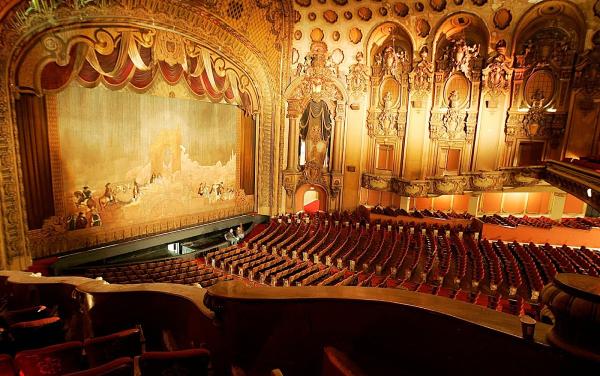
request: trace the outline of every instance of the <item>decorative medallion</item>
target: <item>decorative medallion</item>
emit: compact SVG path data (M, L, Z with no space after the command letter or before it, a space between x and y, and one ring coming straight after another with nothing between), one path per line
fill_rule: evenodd
M445 0L429 0L429 4L431 8L435 11L439 12L443 11L446 7L447 5L447 1Z
M294 22L297 23L301 20L301 14L298 10L294 10L293 15Z
M349 38L352 43L357 44L362 40L362 37L363 35L361 30L355 27L351 29L349 33Z
M472 0L472 2L473 4L478 6L482 6L487 3L487 0Z
M300 40L302 37L302 32L299 30L295 30L294 33L294 37L296 40Z
M372 17L372 12L369 8L365 7L360 7L362 8L359 8L357 13L360 18L364 21L369 21Z
M337 31L333 31L332 35L332 39L335 41L338 41L340 39L340 35L339 31L335 30Z
M344 54L342 50L338 48L337 48L333 50L331 56L331 60L334 64L338 65L342 63L344 59Z
M497 29L502 30L506 29L510 24L512 20L512 16L511 11L505 8L500 8L494 15L493 20L494 24Z
M381 16L387 16L388 12L388 9L385 7L380 7L378 11Z
M323 18L328 22L333 24L334 23L338 20L338 16L336 12L332 10L328 10L323 13Z
M295 48L293 48L292 51L292 64L294 64L298 63L299 57L299 53L297 49Z
M421 2L416 2L414 6L415 6L415 10L419 11L417 12L421 12L423 11L425 7L423 3Z
M346 11L344 12L344 16L347 20L351 20L353 17L353 15L351 11Z
M307 7L311 5L311 0L295 0L296 4L297 4L303 7Z
M319 28L316 28L312 30L310 36L312 41L317 42L319 42L323 40L324 35L323 31Z
M409 11L409 7L404 3L403 2L399 2L394 4L394 8L393 8L396 15L400 17L404 17L408 15Z
M314 12L310 12L309 14L308 12L308 17L310 21L315 21L317 16L316 15Z
M430 32L431 28L430 25L427 20L423 19L424 18L419 18L416 23L415 29L417 33L419 36L424 38L428 36Z

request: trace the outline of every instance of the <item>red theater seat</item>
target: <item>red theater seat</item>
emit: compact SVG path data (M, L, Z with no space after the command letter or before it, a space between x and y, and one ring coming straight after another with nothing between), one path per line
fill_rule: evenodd
M22 351L15 356L15 363L22 376L59 376L71 372L82 370L82 343L78 341L72 341L39 349Z
M86 339L84 342L84 347L89 366L94 367L122 357L133 357L142 353L141 330L136 328L134 329L125 330L105 336Z
M65 376L130 376L134 375L134 368L133 359L128 357L122 357L105 364L96 367L81 371L65 374Z
M359 369L357 365L349 359L347 355L332 347L324 347L324 357L321 375L324 376L361 376L366 375L363 371Z
M58 317L49 317L47 318L16 323L10 326L10 331L15 341L15 346L17 351L27 349L38 348L59 343L64 341L63 321Z
M40 305L39 306L35 306L17 310L7 311L3 316L6 321L9 325L15 324L21 322L37 320L50 317L50 313L46 306Z
M208 369L210 358L210 352L206 349L189 349L185 350L166 352L146 352L137 357L140 371L142 376L154 376L187 374L199 376L202 375L208 375Z
M14 362L11 356L6 354L0 354L0 376L14 376L15 374Z

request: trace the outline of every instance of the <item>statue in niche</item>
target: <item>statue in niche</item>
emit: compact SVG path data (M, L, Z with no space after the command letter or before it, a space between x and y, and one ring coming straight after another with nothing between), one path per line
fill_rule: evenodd
M370 73L369 69L363 62L364 57L363 53L359 51L356 55L356 64L351 65L349 68L349 73L347 76L347 81L349 90L352 96L356 96L360 95L366 92L368 87Z
M453 139L460 133L461 129L460 130L461 120L460 115L458 107L458 93L454 89L450 94L448 100L448 109L442 120L444 126L449 137Z
M485 85L494 93L497 93L508 90L510 85L510 78L512 71L511 62L506 55L506 43L504 40L500 40L496 45L496 54L489 59L487 63L487 67L483 70L484 80Z
M421 59L415 66L413 73L413 79L412 81L413 89L417 91L429 91L431 86L431 78L433 71L431 62L428 61L428 49L426 46L421 49L420 54Z
M405 71L406 66L408 63L408 59L405 52L401 47L399 52L392 46L388 46L381 52L375 56L375 60L376 74L386 75L393 75L396 79L400 79L400 75Z
M470 77L471 68L475 59L479 58L479 50L480 46L476 44L469 45L463 36L462 38L455 40L451 40L449 44L445 48L442 56L438 61L438 66L440 70L446 71L449 73L455 71L461 71L466 77Z
M330 112L327 103L322 99L321 90L321 84L317 81L313 87L311 98L306 107L300 119L300 138L304 145L306 165L317 168L321 170L328 160L329 150L329 141L332 129L332 121Z
M395 111L393 107L392 96L391 92L388 91L384 96L383 101L383 109L378 118L379 122L379 133L382 135L391 135L396 133Z

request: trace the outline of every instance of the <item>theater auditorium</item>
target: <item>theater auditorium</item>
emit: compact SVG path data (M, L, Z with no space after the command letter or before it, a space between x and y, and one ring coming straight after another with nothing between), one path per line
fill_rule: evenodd
M139 376L204 375L209 376L600 375L600 0L0 0L0 376Z

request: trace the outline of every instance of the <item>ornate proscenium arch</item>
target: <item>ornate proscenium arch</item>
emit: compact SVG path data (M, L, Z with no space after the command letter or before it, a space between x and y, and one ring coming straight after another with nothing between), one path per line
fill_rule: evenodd
M338 77L339 71L337 66L328 64L328 54L326 44L321 42L313 42L310 52L302 69L284 92L284 97L287 102L287 117L289 122L287 167L283 174L283 184L287 194L286 208L293 209L295 193L299 186L306 183L319 185L326 187L330 201L327 207L331 210L337 210L341 208L341 192L343 185L343 151L344 147L346 106L348 99L346 89ZM316 95L325 102L333 120L333 133L329 140L330 162L326 169L321 166L308 163L300 168L299 163L299 137L298 120L306 107Z
M0 257L1 266L14 269L26 267L31 261L27 215L21 166L15 108L15 100L21 92L42 93L46 90L58 89L75 77L82 83L93 86L101 82L105 85L124 85L143 90L152 79L153 72L160 71L167 82L185 78L191 92L198 96L205 96L214 101L224 101L237 104L255 116L258 130L258 190L255 208L262 212L269 212L273 203L271 190L273 179L272 149L275 125L278 120L273 114L273 101L279 88L280 73L267 60L263 51L235 29L209 11L212 5L183 2L118 0L85 2L68 1L55 4L50 8L30 8L24 13L26 3L7 12L0 29L0 152L2 160L0 175L0 210L3 218ZM279 25L279 30L284 29L288 15L273 12L260 5L253 5L270 12L268 17L263 16L262 21ZM163 57L158 59L149 58L147 49L152 35L154 44L163 43ZM36 70L42 66L62 73L63 82L44 78L43 70ZM106 70L101 60L112 54L120 69ZM96 34L86 34L82 29L91 30L91 25L99 29L115 28L119 32ZM29 60L35 50L52 62ZM113 234L102 241L117 241L127 238L126 234ZM172 60L171 48L175 45L185 52L177 55L180 59ZM79 239L76 247L90 247L89 239ZM269 17L282 18L276 22ZM163 230L154 228L152 234Z

